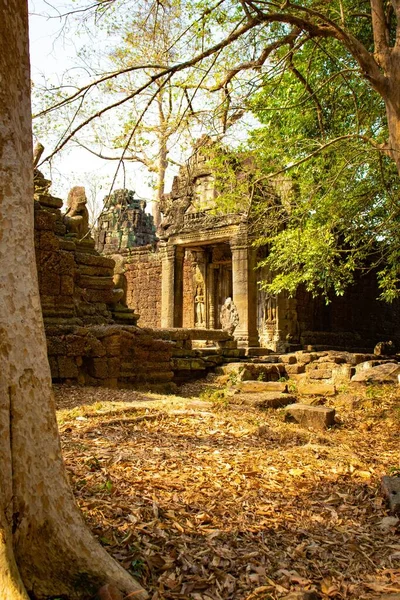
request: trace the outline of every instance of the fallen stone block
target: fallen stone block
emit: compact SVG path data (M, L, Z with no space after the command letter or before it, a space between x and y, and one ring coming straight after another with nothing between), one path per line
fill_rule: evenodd
M303 404L292 404L285 407L286 414L285 417L285 421L290 422L294 422L304 427L309 427L318 430L323 430L334 425L335 423L335 409L321 406L314 406Z
M287 374L291 376L294 375L301 374L305 372L305 365L303 364L289 364L285 365L285 370Z
M336 368L332 369L332 379L333 383L337 384L341 384L349 382L351 378L355 373L355 368L348 364L339 364Z
M287 392L287 385L285 382L263 381L244 381L239 384L237 389L241 393L250 393L273 392L279 392L283 393Z
M312 370L307 373L308 378L316 380L331 379L332 375L332 370L328 368L326 369L318 369Z
M233 396L233 400L235 404L251 406L262 409L274 408L280 408L296 402L296 396L287 393L273 392L267 392L265 393L259 393L236 395Z
M388 503L390 510L393 514L400 514L400 477L394 476L384 476L381 481L382 492Z
M379 364L379 365L359 371L351 380L351 384L371 384L398 383L398 376L400 373L400 364L391 362L389 363Z
M312 383L302 380L300 380L297 385L297 390L300 395L304 395L329 396L333 396L337 393L334 384L326 383Z

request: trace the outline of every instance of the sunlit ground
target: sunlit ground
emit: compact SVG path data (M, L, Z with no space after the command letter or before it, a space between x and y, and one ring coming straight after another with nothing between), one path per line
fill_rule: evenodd
M400 392L396 386L346 391L326 404L335 405L339 424L331 430L317 433L284 422L281 410L264 412L232 407L224 401L198 407L194 402L207 384L203 383L184 387L183 397L91 388L56 388L58 413L66 464L78 502L90 527L110 553L137 577L153 599L233 599L262 600L283 598L293 591L316 590L316 598L375 598L400 592L400 527L389 515L380 492L380 477L399 467L400 425Z

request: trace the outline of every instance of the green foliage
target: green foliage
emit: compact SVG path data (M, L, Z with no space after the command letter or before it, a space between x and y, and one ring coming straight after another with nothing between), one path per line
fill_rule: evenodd
M225 390L207 388L200 394L199 398L204 401L211 402L217 406L221 406L225 407L229 404L229 399Z
M281 47L271 59L268 72L262 77L262 89L250 98L249 106L261 124L251 132L249 142L240 152L253 152L254 162L249 177L254 187L256 182L261 193L253 190L251 213L258 245L268 245L268 255L260 264L273 274L272 280L263 284L274 295L285 290L292 296L300 285L315 295L323 295L328 302L331 294L342 295L361 273L372 269L376 271L382 299L390 301L399 296L400 212L398 172L393 161L379 149L388 136L383 102L360 73L354 60L344 47L336 41L310 38L297 49ZM344 8L349 11L349 26L371 48L371 28L368 20L354 17L349 5L344 2ZM337 3L332 2L327 10L332 16L337 14ZM276 32L282 33L284 26L275 23ZM223 203L230 194L222 194Z

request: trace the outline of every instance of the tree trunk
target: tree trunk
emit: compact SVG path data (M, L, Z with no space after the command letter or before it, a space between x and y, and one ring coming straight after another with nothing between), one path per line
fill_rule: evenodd
M0 0L1 27L0 38L0 345L0 588L1 600L27 600L29 594L31 598L66 597L72 599L90 598L99 588L107 583L138 600L148 598L147 594L128 573L109 556L88 531L74 502L62 462L39 297L34 252L33 219L32 146L27 14L26 0Z
M397 87L397 90L391 91L387 98L384 97L385 102L389 136L389 154L395 162L399 174L400 176L400 94L400 87L395 86L391 86L392 89ZM400 71L400 62L399 64L399 73Z
M163 199L165 191L165 183L166 171L168 163L167 159L168 153L165 140L161 137L159 144L159 153L157 169L157 179L156 196L155 201L153 205L153 217L157 231L161 222L161 215L160 206L162 206Z

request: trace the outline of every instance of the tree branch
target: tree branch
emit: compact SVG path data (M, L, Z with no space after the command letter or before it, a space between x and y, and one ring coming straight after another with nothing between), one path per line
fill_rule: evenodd
M389 54L389 39L385 13L382 0L370 0L374 43L375 56L378 63L383 68L385 68Z

